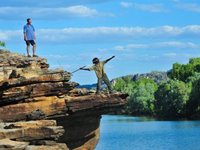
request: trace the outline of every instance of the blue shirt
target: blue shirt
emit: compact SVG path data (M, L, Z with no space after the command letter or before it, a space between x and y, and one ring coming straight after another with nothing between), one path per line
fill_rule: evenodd
M26 40L34 40L34 34L35 30L33 25L26 24L24 27L23 31L26 35Z

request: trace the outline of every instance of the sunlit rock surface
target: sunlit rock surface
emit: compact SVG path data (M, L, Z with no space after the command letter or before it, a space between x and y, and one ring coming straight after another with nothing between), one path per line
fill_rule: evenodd
M93 91L89 91L85 89L76 89L77 83L70 81L71 77L71 73L60 69L50 70L46 59L38 57L31 58L4 50L0 50L0 119L2 122L0 125L0 147L7 148L18 149L18 148L30 150L52 149L56 150L59 149L90 150L94 149L99 139L99 131L100 119L102 114L112 113L121 108L127 103L126 99L128 95L120 93L110 94L104 93L97 96Z

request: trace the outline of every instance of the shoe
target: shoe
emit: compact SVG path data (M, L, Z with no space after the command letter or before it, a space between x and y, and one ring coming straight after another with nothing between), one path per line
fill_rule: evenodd
M113 94L117 92L114 91L113 90L109 91L109 94Z
M98 95L102 93L99 91L96 92L97 96Z
M33 57L39 57L37 55L33 55Z
M28 54L27 57L31 57L32 56Z

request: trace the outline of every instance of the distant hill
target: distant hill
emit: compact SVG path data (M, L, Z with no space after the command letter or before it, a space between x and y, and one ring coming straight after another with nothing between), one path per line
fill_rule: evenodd
M136 81L140 79L141 78L146 78L154 80L156 83L160 83L162 81L167 80L169 79L167 75L167 72L155 71L151 71L153 72L140 74L129 75L116 78L111 80L111 83L114 84L117 79L122 78L129 77L134 81ZM98 84L88 84L86 85L80 85L79 88L94 89L96 89L96 85ZM106 87L104 83L103 86L104 87Z
M129 77L134 81L136 81L140 79L141 78L146 78L154 80L156 83L160 83L162 81L167 80L169 79L167 75L167 72L155 71L151 71L153 72L140 74L129 75L121 77L122 78ZM116 78L117 79L112 79L114 80L118 79Z
M85 85L81 85L77 87L80 88L85 88L90 90L91 89L95 89L97 84L87 84Z

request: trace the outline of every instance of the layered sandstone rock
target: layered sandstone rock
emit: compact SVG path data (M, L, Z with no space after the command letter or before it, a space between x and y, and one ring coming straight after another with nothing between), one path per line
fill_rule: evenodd
M1 140L0 141L0 149L5 150L3 149L7 150L5 149L16 150L25 150L26 148L29 144L28 142L21 142L15 141L8 139L3 139Z
M20 55L16 53L12 53L8 51L2 50L0 50L0 81L1 81L15 77L20 76L25 76L28 78L36 76L39 76L45 69L46 71L49 65L45 62L47 62L46 59L40 58L29 58L22 55Z
M31 149L29 150L36 149L40 150L42 146L44 150L44 148L53 147L57 150L66 150L68 149L66 145L67 144L61 144L54 142L52 142L52 140L56 140L61 136L63 135L64 131L63 127L62 126L58 126L56 125L56 121L52 120L41 120L37 121L22 122L8 123L0 123L0 149L24 150ZM39 144L41 143L43 144L39 147L32 144Z
M13 53L6 51L0 50L0 106L2 106L23 101L23 100L35 97L47 96L54 95L58 96L59 95L66 94L76 86L79 84L73 82L69 82L71 75L70 73L60 69L54 70L48 70L48 65L45 59L38 57L31 58L21 55Z
M0 120L4 122L0 124L0 148L9 149L20 149L35 150L52 149L56 150L59 149L64 150L68 147L75 150L88 149L94 149L99 139L99 127L101 115L112 112L122 107L127 103L126 99L127 95L120 93L110 94L104 93L97 96L93 91L89 91L85 89L78 89L74 88L79 84L70 81L71 75L72 74L61 69L50 70L48 65L46 59L38 57L31 58L4 50L0 50ZM58 121L58 127L55 121L49 120L39 120L42 119L51 119L53 118ZM33 121L26 122L26 120L37 120ZM59 139L60 143L55 142Z

